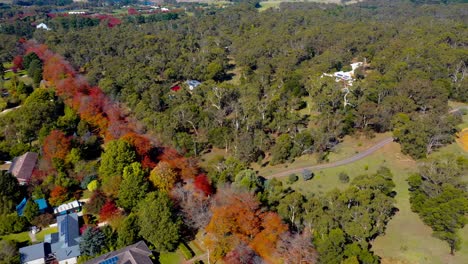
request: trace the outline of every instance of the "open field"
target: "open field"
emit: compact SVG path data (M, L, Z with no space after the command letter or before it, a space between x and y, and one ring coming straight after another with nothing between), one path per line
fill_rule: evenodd
M280 3L285 2L308 2L313 3L311 2L320 3L339 4L341 4L341 0L304 0L300 1L296 0L268 0L266 1L261 1L259 10L262 11L266 10L270 8L279 8ZM359 2L359 0L355 0L357 1L351 1L346 4L349 4Z

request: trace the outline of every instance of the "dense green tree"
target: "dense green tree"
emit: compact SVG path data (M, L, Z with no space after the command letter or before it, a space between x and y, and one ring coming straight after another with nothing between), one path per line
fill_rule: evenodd
M39 215L40 214L39 207L33 200L29 199L26 204L23 211L23 215L27 220L30 223L32 223L33 219Z
M244 188L249 191L256 193L262 190L263 188L263 183L261 179L253 170L249 169L245 170L243 170L239 172L236 176L234 181L234 185L239 187Z
M460 249L461 243L461 238L458 234L458 230L464 227L467 222L466 214L468 213L468 194L466 191L466 185L461 179L467 168L468 162L464 157L457 158L452 155L432 158L424 162L420 166L420 173L410 176L408 180L410 187L411 195L410 200L412 210L418 213L424 222L432 228L434 232L434 236L446 241L449 245L451 254Z
M169 197L164 192L154 192L148 194L146 198L139 203L138 216L138 223L140 228L139 235L152 244L158 252L162 252L174 250L180 238L181 219L177 218L172 208L173 204Z
M19 198L21 196L20 187L18 180L10 173L6 171L2 170L1 172L0 170L0 195L3 196L9 197L11 199L15 200Z
M20 257L18 253L17 255L17 246L14 241L4 240L0 240L0 264L19 264L20 262Z
M106 146L104 151L101 156L101 161L99 169L99 176L102 182L103 191L111 195L117 195L122 177L122 174L125 167L136 161L136 154L134 149L131 144L123 140L115 140L109 142Z
M141 200L145 197L149 187L147 179L145 178L146 174L142 167L140 163L135 162L130 165L125 167L123 171L123 179L120 185L118 196L117 205L123 208L128 211L132 210L138 203Z
M272 152L271 163L272 165L280 163L285 163L283 162L287 161L290 156L290 152L292 147L293 147L292 141L289 135L287 134L283 134L277 138L275 146L272 148Z
M105 245L104 241L106 240L106 236L99 228L95 227L88 227L83 233L82 237L81 235L80 248L81 254L89 256L95 256L100 254L102 250Z
M16 212L11 214L5 215L0 215L0 235L5 235L13 233L19 233L26 230L28 225L28 223L25 217L22 217L18 216Z
M139 230L138 219L137 215L136 215L132 213L131 214L127 216L117 231L118 233L117 246L120 247L124 247L135 243L140 239Z

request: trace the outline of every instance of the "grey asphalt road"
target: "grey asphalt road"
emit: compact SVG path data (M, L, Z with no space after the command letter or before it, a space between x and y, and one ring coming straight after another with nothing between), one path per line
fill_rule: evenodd
M323 169L331 168L340 166L352 163L357 161L368 156L373 153L379 149L392 142L393 142L393 138L391 136L380 141L376 144L369 148L355 155L345 159L334 162L298 168L293 169L278 173L271 175L262 175L266 178L274 178L287 176L294 173L300 173L306 169L311 171L315 171Z

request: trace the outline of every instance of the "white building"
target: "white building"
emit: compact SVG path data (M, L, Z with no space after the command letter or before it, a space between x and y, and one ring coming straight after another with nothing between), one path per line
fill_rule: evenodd
M45 23L41 23L37 25L36 28L36 29L40 29L51 30Z

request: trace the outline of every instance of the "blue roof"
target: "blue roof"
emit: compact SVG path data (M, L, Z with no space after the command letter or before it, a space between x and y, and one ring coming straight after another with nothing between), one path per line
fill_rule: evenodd
M40 244L36 244L18 249L21 257L21 263L25 263L31 261L39 259L44 259L46 255L46 251L44 243L38 243Z
M18 216L22 216L23 214L24 208L27 202L27 200L28 199L24 198L23 199L16 207L16 209Z
M43 198L39 199L34 200L34 201L38 206L40 211L42 211L48 208L48 206L46 200Z

